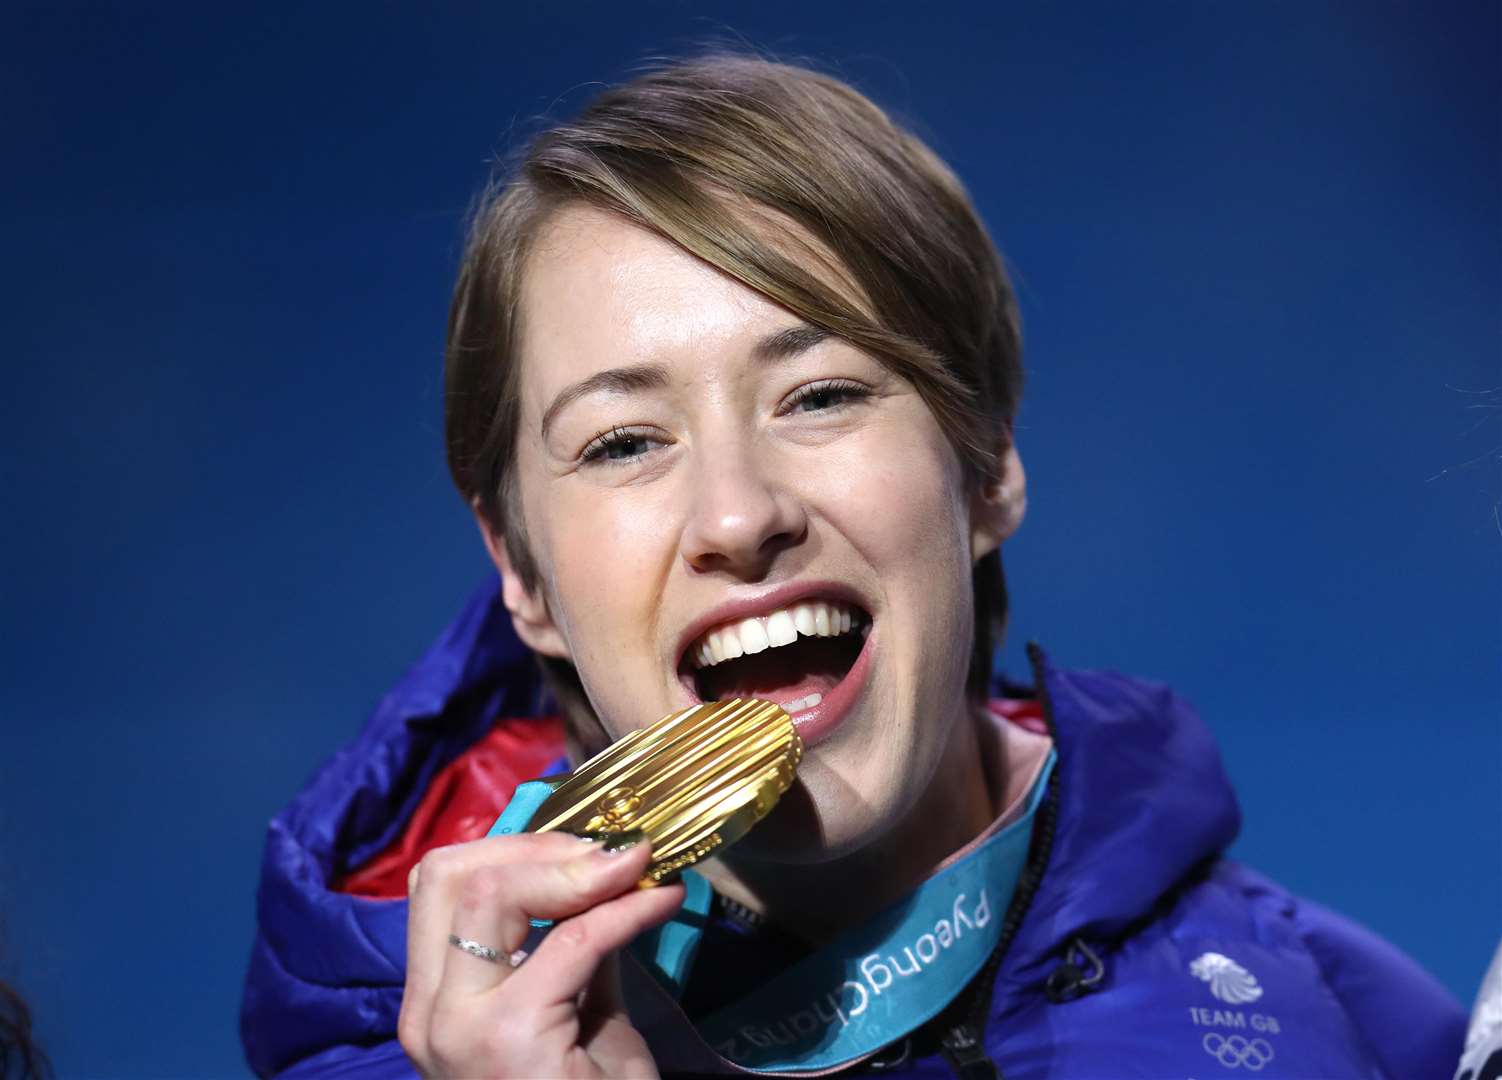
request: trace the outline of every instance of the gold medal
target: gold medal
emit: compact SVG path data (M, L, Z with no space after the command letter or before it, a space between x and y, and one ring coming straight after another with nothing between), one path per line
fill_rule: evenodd
M594 834L642 830L651 843L652 860L640 885L645 888L671 879L676 873L736 841L769 812L794 779L804 746L788 714L779 705L756 698L707 703L671 715L624 737L557 782L553 792L539 807L527 827L528 832L559 831Z

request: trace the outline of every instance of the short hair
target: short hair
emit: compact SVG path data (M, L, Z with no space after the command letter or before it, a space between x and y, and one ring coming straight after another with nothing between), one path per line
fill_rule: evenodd
M501 538L522 585L538 587L538 566L529 548L513 466L520 414L518 356L521 284L531 246L557 209L576 204L603 210L660 235L817 327L845 339L912 383L955 448L971 487L995 476L1010 439L1022 385L1020 326L1015 298L998 254L960 181L928 147L850 85L814 70L744 55L715 54L666 63L595 97L575 119L538 133L510 171L485 191L473 219L448 318L445 395L447 456L455 485ZM1007 600L998 551L974 567L975 631L967 690L983 697L989 684L993 646L1004 627ZM603 733L570 663L544 660L544 672L568 719L575 748L598 748Z

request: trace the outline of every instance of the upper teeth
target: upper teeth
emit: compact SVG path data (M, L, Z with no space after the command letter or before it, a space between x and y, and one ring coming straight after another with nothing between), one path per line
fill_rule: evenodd
M799 635L830 637L841 635L864 623L864 616L859 610L836 602L813 601L799 603L772 613L721 626L703 635L688 650L696 665L701 668L742 656L793 643Z

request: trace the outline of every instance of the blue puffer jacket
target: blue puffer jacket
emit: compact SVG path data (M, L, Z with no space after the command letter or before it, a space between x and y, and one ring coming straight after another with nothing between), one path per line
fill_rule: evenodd
M1053 731L1059 761L1036 821L1033 848L994 967L963 992L985 1028L978 1047L951 1044L945 1055L923 1037L885 1053L889 1075L949 1077L966 1061L988 1056L1007 1080L1117 1077L1416 1078L1450 1076L1463 1042L1464 1016L1459 1004L1413 962L1373 935L1219 855L1238 831L1239 813L1210 735L1186 704L1163 687L1110 674L1059 670L1034 649L1035 676ZM259 926L243 1000L242 1035L250 1064L259 1074L408 1077L413 1073L394 1036L404 977L406 903L355 898L329 889L327 883L386 847L400 831L435 773L483 735L498 716L528 716L539 699L534 665L514 637L492 581L380 705L361 735L333 758L270 827L258 900ZM677 1045L657 1051L662 1064L714 1069L687 1027Z

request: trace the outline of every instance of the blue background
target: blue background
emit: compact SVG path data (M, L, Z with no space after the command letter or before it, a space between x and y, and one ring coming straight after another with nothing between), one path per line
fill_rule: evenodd
M1065 665L1113 667L1171 682L1199 704L1221 741L1249 820L1235 854L1399 942L1468 1002L1502 926L1502 592L1500 578L1502 103L1497 4L808 5L288 7L7 5L0 21L4 355L0 706L0 972L23 987L64 1075L229 1075L242 1071L235 1024L264 825L447 619L487 565L441 462L439 368L445 310L467 207L493 156L646 57L726 35L830 65L914 124L962 174L1015 270L1027 325L1029 383L1019 435L1033 491L1029 521L1006 553L1015 606L1009 663L1036 637Z

